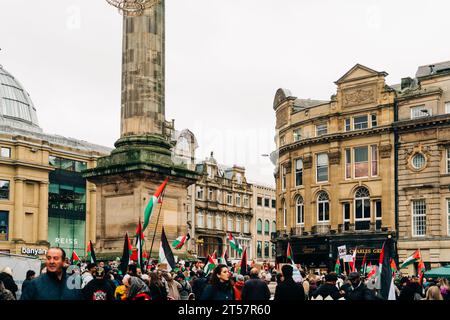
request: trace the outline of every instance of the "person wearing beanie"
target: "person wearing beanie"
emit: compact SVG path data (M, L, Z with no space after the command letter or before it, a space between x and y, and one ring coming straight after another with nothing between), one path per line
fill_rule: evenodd
M320 296L324 299L330 296L333 300L337 300L341 298L341 294L339 293L339 289L336 287L337 277L336 273L325 274L325 283L323 284L312 293L312 297L316 298Z
M235 277L236 279L236 281L234 285L235 299L238 300L242 300L241 298L242 290L244 286L245 282L244 281L244 276L240 274Z

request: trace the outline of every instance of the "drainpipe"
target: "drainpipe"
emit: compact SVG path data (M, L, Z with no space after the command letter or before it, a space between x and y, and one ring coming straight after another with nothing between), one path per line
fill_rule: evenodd
M395 215L395 227L396 235L394 243L395 248L394 249L395 255L395 259L398 266L398 253L397 248L398 244L397 242L399 238L399 203L398 205L399 200L398 179L398 165L399 143L399 136L398 129L395 125L398 121L398 103L396 100L394 103L394 185L395 191L394 195Z

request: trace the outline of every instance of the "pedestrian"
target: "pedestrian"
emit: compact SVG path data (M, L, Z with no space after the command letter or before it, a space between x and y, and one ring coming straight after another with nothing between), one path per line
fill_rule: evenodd
M401 291L400 289L400 294L398 300L405 301L413 301L415 298L416 289L415 288L411 283L408 277L403 277L400 281Z
M181 289L181 285L176 281L174 280L172 275L169 273L167 272L165 272L162 274L164 279L167 281L168 291L168 297L172 300L180 300L180 295L179 290Z
M82 300L83 296L81 291L67 276L66 271L63 267L66 256L65 251L59 247L52 247L47 251L46 260L46 272L30 282L22 293L21 300Z
M96 272L97 267L96 264L92 263L88 263L85 271L83 272L82 277L82 283L81 288L83 289L88 283L94 279L94 275Z
M438 286L434 285L433 285L428 288L425 299L423 300L444 300L444 299Z
M446 300L450 300L449 282L448 281L446 278L441 278L443 279L439 279L439 285L440 291L445 301Z
M0 279L0 301L15 300L16 300L14 296L10 290L6 289L2 281Z
M196 273L196 277L198 277L193 281L192 286L192 292L197 300L198 299L202 296L203 291L207 284L207 280L205 276L205 274L203 270L199 269Z
M9 290L13 295L15 300L17 298L16 295L17 290L18 292L18 287L13 278L13 274L11 268L7 267L4 267L0 274L0 281L2 281L4 285L5 289Z
M244 276L239 274L239 275L236 276L236 281L234 285L235 300L242 300L241 296L243 287L244 287L245 282L244 281Z
M123 277L122 282L122 284L116 287L115 293L114 294L115 300L126 300L127 298L127 294L129 286L129 279L131 276L127 274Z
M189 283L186 279L184 274L179 272L175 279L181 286L180 290L179 288L180 300L188 300L189 295L192 293L192 289Z
M26 274L26 278L23 283L22 286L21 292L25 291L25 289L29 284L36 276L36 275L35 271L32 270L28 270Z
M166 289L166 287L163 283L159 278L157 272L151 272L150 275L150 285L149 287L152 299L152 300L159 301L164 301L168 300L168 293Z
M259 278L259 271L256 267L250 270L250 280L246 281L242 290L241 298L243 301L262 300L270 300L271 295L267 283Z
M338 278L336 274L336 273L325 274L325 283L321 285L321 286L312 293L312 297L316 299L319 295L320 296L324 299L328 298L326 297L330 297L334 300L337 300L341 298L341 294L339 293L339 289L337 288L336 283Z
M296 283L293 279L293 266L286 264L281 269L283 276L284 280L276 287L275 293L274 300L292 300L305 301L305 295L303 287L301 283Z
M115 300L114 296L115 292L115 289L106 277L105 270L100 267L96 271L95 278L88 283L83 289L84 299L90 301L98 301Z
M345 297L346 300L376 300L375 296L371 290L366 287L366 286L361 279L359 272L351 272L348 277L351 283L351 286Z
M128 280L130 285L128 291L127 296L127 300L151 300L150 291L148 287L144 282L143 280L138 277L132 276L130 276L132 277Z
M223 264L219 264L219 265L215 267L211 275L210 283L206 286L200 299L201 300L218 300L222 301L227 300L235 300L234 290L232 284L230 280L230 273L227 266Z

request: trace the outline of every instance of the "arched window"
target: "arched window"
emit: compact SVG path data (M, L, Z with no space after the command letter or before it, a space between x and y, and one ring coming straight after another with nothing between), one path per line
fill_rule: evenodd
M270 224L269 220L265 220L265 224L264 233L265 235L269 235L270 231Z
M300 196L298 196L296 200L296 224L299 225L303 225L304 223L304 209L303 198Z
M370 228L371 213L370 210L370 194L367 188L361 187L356 190L355 195L355 206L354 204L355 210L355 230L369 230Z
M285 229L287 226L287 210L285 201L283 199L283 225Z
M277 230L276 225L276 221L272 221L272 231L274 234Z
M258 234L262 234L262 220L260 219L258 219L257 224L257 232Z
M329 222L329 197L327 193L323 191L322 191L318 194L317 201L317 206L318 222Z

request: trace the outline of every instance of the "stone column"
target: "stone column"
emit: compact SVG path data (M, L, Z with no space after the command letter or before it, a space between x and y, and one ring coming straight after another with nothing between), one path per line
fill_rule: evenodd
M39 205L38 228L38 243L47 243L48 241L48 200L49 194L48 190L49 182L45 181L41 181L39 185Z
M123 24L123 57L122 80L121 137L136 135L163 134L163 124L165 120L165 15L164 0L160 0L159 4L145 10L143 15L134 17L124 17Z
M88 239L86 239L86 243L90 240L94 243L96 243L96 226L97 222L96 216L97 212L96 193L96 188L97 187L93 186L89 189L89 196L90 200L89 213L90 211L89 218L89 227L87 235Z
M14 202L14 234L13 239L19 241L23 241L23 236L24 214L24 205L23 207L24 199L24 183L25 179L21 178L15 178L14 181L15 181L14 192L15 197Z

